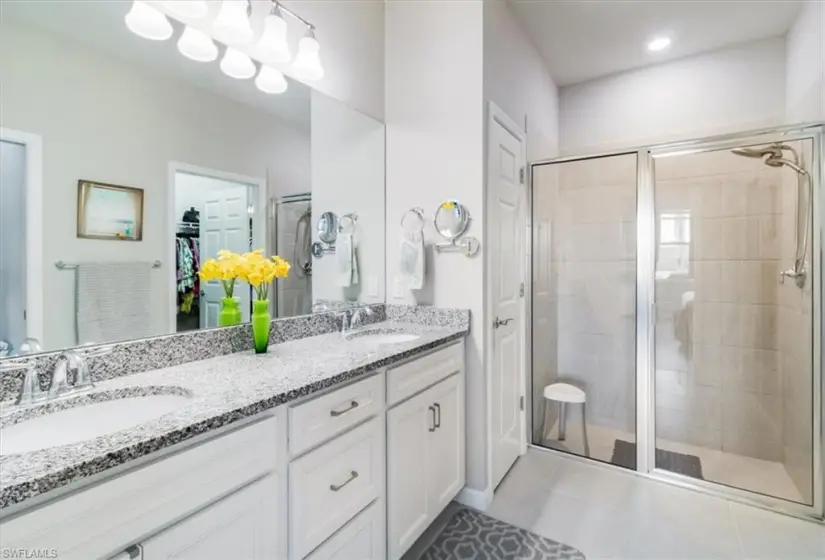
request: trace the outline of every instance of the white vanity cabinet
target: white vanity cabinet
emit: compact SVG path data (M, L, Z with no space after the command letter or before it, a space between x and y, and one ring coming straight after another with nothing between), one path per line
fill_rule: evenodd
M83 480L75 487L63 488L62 495L0 520L0 549L54 549L61 560L121 559L160 560L398 560L463 487L465 460L464 421L464 343L459 341L353 381L287 404L112 470L104 481Z
M258 560L270 560L279 556L277 531L279 488L277 475L269 474L225 498L161 532L141 542L142 560L225 560L229 559Z
M389 410L387 420L388 457L387 462L388 528L388 550L390 559L400 558L463 487L465 478L464 413L463 400L463 376L456 373L432 387Z

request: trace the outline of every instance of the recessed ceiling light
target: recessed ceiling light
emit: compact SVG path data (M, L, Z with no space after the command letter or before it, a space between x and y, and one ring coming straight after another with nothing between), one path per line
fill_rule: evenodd
M662 51L668 48L671 43L671 39L667 37L659 37L651 40L647 43L647 49L652 52Z

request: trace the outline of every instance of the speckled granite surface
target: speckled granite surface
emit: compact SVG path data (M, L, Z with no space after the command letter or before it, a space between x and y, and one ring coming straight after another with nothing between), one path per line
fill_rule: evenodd
M265 410L360 376L376 368L384 366L464 336L469 329L465 325L436 327L406 322L387 321L379 324L382 328L399 329L421 335L414 341L382 345L360 339L344 340L339 333L329 333L272 345L267 355L256 355L248 351L107 379L97 383L93 393L106 392L109 397L131 391L133 395L141 387L157 392L164 389L191 396L191 401L180 408L157 419L89 441L16 455L0 456L0 510L81 479ZM26 416L18 407L0 407L0 414L17 414L19 419ZM86 396L90 402L101 397ZM16 420L6 418L6 426Z
M443 327L451 327L469 329L470 325L470 311L466 309L437 308L428 306L406 305L386 304L384 310L387 320L409 323L416 323L430 326Z
M112 346L113 351L105 356L89 359L88 363L93 380L98 381L179 364L240 352L250 348L252 337L250 323L239 326L199 330L144 339L107 344L102 346ZM272 320L270 331L270 341L274 344L321 334L339 331L341 326L341 311ZM21 387L27 364L33 363L41 378L41 384L44 388L48 386L50 375L60 351L36 354L30 358L13 360L21 363L21 369L0 374L0 402L7 401L16 397ZM369 306L374 312L364 323L384 321L386 317L383 304Z

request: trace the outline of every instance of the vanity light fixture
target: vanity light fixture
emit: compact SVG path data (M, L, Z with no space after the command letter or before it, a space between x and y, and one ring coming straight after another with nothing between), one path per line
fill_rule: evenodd
M256 53L263 63L284 63L289 61L291 57L291 53L287 39L287 33L288 27L286 22L283 18L279 5L275 3L271 11L264 21L264 32L262 37L256 48Z
M279 94L285 92L288 86L284 76L280 71L265 64L262 64L255 80L256 87L263 92L269 94Z
M300 39L296 58L293 64L293 68L297 76L302 79L314 81L319 80L323 77L324 71L320 61L319 54L320 46L314 35L314 27L308 26L307 31L304 37Z
M213 23L213 29L226 39L229 44L247 44L253 39L253 31L249 19L251 8L248 0L223 0L220 10Z
M263 22L263 33L259 43L241 50L236 46L251 43L254 33L250 18L252 11L252 0L217 0L221 4L215 20L185 26L176 46L185 57L198 62L209 62L217 59L220 52L214 38L227 46L220 63L221 71L234 79L243 80L257 75L255 82L258 89L269 94L283 93L288 87L284 74L272 65L289 63L291 55L288 39L288 27L284 14L296 20L305 27L307 33L298 41L298 53L291 67L297 78L308 81L321 79L325 74L319 56L320 46L316 38L314 25L275 0L268 0L270 8ZM142 37L158 41L170 38L174 30L166 15L147 0L134 0L131 10L125 17L127 28ZM210 0L165 0L156 2L174 18L196 19L208 17ZM246 52L250 53L261 64L259 69Z
M218 49L214 42L207 34L200 30L187 25L177 43L178 50L186 57L192 60L200 62L210 62L215 60L218 56Z
M226 51L220 63L220 68L223 73L235 79L247 79L252 77L255 73L255 66L251 59L245 54L238 50L232 47L227 47Z
M190 19L199 19L205 17L208 12L207 2L204 0L166 0L164 4L174 15Z
M143 1L139 0L135 0L130 10L126 15L124 20L128 29L134 33L142 37L150 40L161 41L168 39L173 34L173 28L166 16L154 7Z
M671 43L671 38L664 36L658 37L651 40L647 43L647 47L648 51L653 52L657 52L665 50L669 47Z

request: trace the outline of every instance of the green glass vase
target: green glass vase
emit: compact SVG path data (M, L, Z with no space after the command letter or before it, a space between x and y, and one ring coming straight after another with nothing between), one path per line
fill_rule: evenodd
M238 299L230 297L224 297L222 300L222 304L218 319L219 326L230 326L239 325L241 321L242 315Z
M266 353L268 348L271 318L269 310L269 302L267 298L263 300L253 300L253 311L251 320L252 324L254 349L256 354Z

